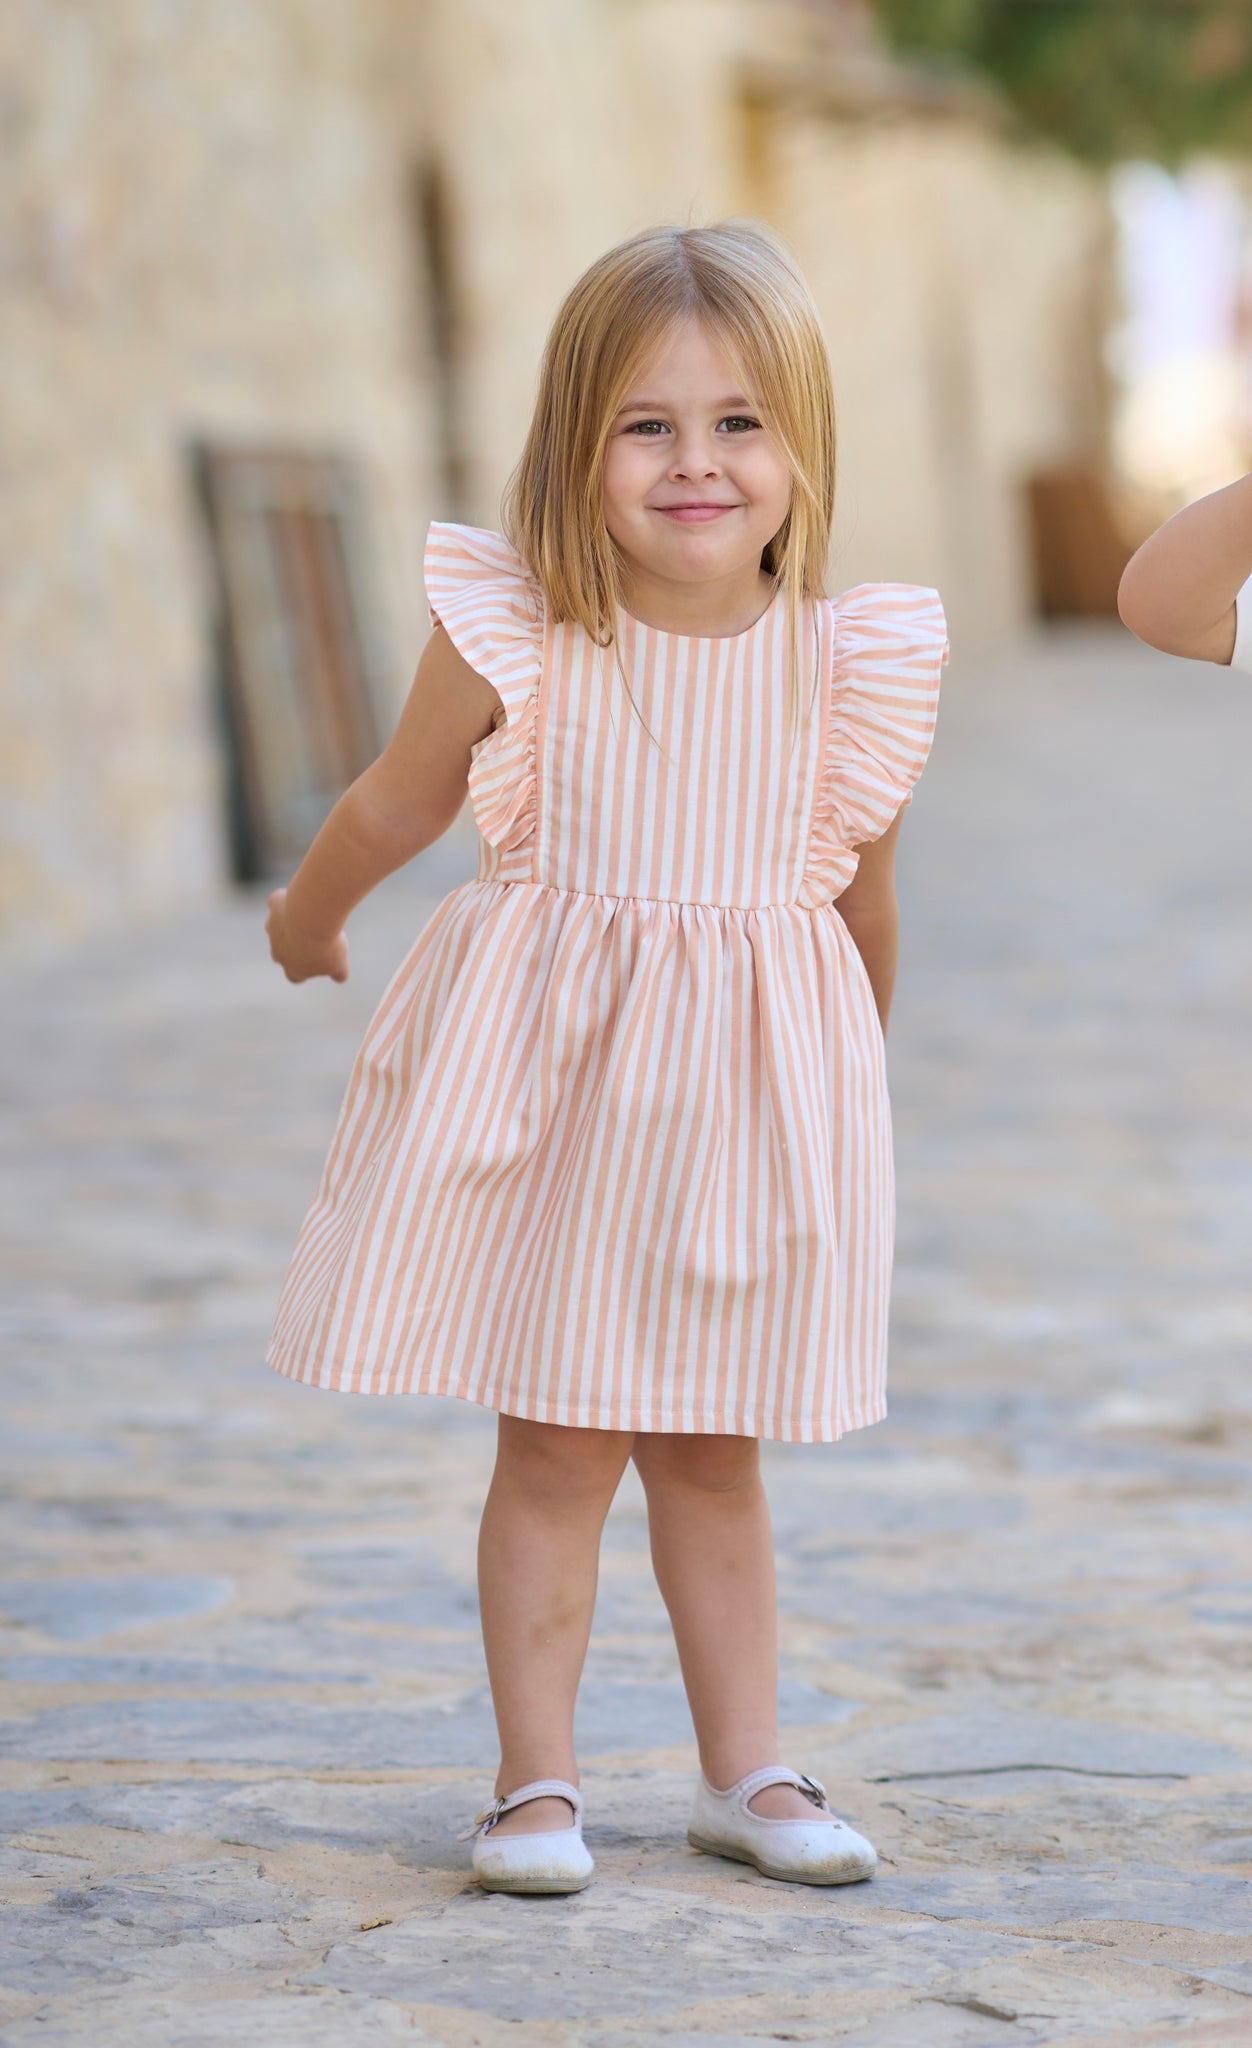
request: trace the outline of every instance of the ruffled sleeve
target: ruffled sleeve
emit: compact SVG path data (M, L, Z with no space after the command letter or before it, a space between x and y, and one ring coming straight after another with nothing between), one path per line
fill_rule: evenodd
M852 848L880 837L909 798L926 762L934 736L941 669L949 653L945 614L937 591L926 587L878 583L858 586L846 593L833 608L833 649L824 758L806 869L804 901L817 904L840 894L855 874L858 859Z
M534 829L536 818L536 709L542 665L544 622L542 593L537 580L501 534L450 522L431 522L425 551L424 578L432 622L440 622L464 659L493 686L501 700L494 730L472 747L468 789L477 826L488 845L508 850L522 844Z

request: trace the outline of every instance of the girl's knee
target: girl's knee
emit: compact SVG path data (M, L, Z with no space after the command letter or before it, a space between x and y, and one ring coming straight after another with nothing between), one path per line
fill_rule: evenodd
M511 1482L533 1490L582 1495L615 1489L630 1455L631 1433L542 1423L501 1414L499 1418L496 1470Z
M759 1474L759 1443L752 1437L677 1433L642 1435L636 1439L634 1457L645 1487L678 1485L710 1493L728 1493L755 1484Z

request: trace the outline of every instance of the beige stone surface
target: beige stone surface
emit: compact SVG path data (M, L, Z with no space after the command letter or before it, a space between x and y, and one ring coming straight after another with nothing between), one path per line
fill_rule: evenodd
M779 210L817 295L831 347L839 419L840 479L832 568L839 586L866 580L918 581L941 588L953 631L966 648L985 646L1021 626L1034 608L1034 575L1024 482L1034 472L1085 461L1100 444L1098 379L1089 347L1109 261L1108 201L1100 181L1058 155L1008 144L997 132L967 122L840 124L811 114L778 129L776 180Z
M786 1755L819 1776L883 1855L874 1882L829 1893L769 1882L685 1846L694 1748L632 1474L611 1513L580 1727L594 1885L566 1901L479 1896L455 1835L489 1791L496 1756L474 1609L473 1541L492 1456L491 1417L460 1403L333 1397L280 1381L261 1362L270 1313L358 1037L402 950L473 858L464 820L354 919L352 981L291 989L266 959L255 897L6 980L0 999L7 1149L22 1162L5 1191L3 1499L0 1505L0 2038L5 2048L440 2043L442 2048L737 2048L778 2039L882 2048L977 2048L1000 2041L1074 2048L1230 2048L1251 2038L1252 1714L1252 1396L1249 820L1244 797L1252 692L1228 672L1167 662L1114 635L1058 635L956 676L902 845L905 958L889 1046L899 1157L900 1228L889 1420L834 1447L772 1446L765 1455L778 1544Z
M0 223L10 262L0 293L4 354L4 693L0 733L6 823L0 850L0 927L34 947L210 898L225 871L224 812L213 712L209 612L186 454L192 438L347 450L365 465L398 689L422 622L413 565L433 496L428 422L420 403L426 333L407 216L402 151L382 93L395 8L378 0L342 11L306 3L185 10L130 0L106 9L18 1L0 26L0 72L10 144Z

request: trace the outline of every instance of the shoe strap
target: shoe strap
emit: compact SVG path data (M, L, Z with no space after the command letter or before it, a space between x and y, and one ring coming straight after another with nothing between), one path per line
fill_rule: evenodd
M506 1795L498 1795L476 1816L471 1826L459 1833L457 1840L467 1840L480 1831L484 1835L490 1832L502 1815L516 1807L539 1797L552 1796L566 1800L573 1808L575 1829L580 1828L583 1811L583 1802L578 1789L566 1781L546 1779L527 1784Z
M801 1791L819 1808L826 1805L826 1789L821 1782L805 1774L798 1773L785 1766L765 1766L743 1778L726 1793L717 1795L724 1798L734 1795L746 1810L751 1799L759 1792L773 1785L787 1785Z

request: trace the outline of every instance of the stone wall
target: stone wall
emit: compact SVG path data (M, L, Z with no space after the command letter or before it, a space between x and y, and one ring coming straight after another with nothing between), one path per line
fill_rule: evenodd
M1105 186L1063 158L1010 145L993 131L965 123L847 126L811 116L788 124L779 139L780 213L817 295L831 346L840 437L839 490L831 581L836 588L879 578L934 583L943 593L954 644L970 650L1020 627L1032 614L1033 586L1024 481L1034 471L1090 457L1099 448L1103 416L1098 338L1090 324L1110 260Z
M424 390L423 324L395 133L378 112L392 49L392 8L370 0L343 9L296 0L228 0L207 9L125 0L95 11L70 0L31 0L5 9L0 71L11 168L4 181L5 694L0 749L6 823L0 862L0 923L16 940L50 941L193 902L222 887L226 858L203 583L186 455L194 436L347 448L366 463L373 485L391 623L407 662L419 627L410 563L433 495Z

